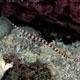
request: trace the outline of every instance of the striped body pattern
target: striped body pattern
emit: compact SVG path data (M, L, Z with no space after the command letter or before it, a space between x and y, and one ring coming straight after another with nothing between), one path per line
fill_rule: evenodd
M52 51L53 50L66 58L73 59L74 59L75 63L76 62L79 60L76 58L72 58L68 56L63 52L61 50L50 44L48 42L37 37L32 35L24 30L23 30L14 24L9 20L8 20L10 23L11 24L17 29L24 34L37 41L41 42L41 43L46 45L50 47L51 49L52 47Z

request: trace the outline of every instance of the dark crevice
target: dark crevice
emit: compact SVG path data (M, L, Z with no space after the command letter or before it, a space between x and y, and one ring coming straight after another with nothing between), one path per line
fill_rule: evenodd
M20 20L13 15L8 18L16 25L19 26L28 26L34 28L36 30L41 32L41 36L46 40L49 42L53 41L51 40L56 40L56 38L62 37L62 38L61 42L62 40L65 44L69 44L78 40L80 40L80 36L79 35L76 31L72 30L67 26L64 28L60 27L60 25L56 24L58 25L54 24L54 25L48 22L41 19L35 19L34 21L30 22L25 22ZM52 33L55 34L55 33L59 36L55 36L53 35L54 36L51 35ZM67 36L71 36L71 38L69 39L65 37ZM55 26L57 27L54 27Z

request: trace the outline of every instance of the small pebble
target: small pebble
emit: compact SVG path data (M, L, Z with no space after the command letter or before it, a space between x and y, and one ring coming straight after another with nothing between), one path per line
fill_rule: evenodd
M52 75L55 76L59 73L58 72L50 66L48 65L47 64L48 69L50 69Z
M73 78L72 80L79 80L77 78Z
M11 35L9 35L5 42L7 45L11 45L13 41L13 36Z
M75 70L79 72L80 70L80 68L78 68Z

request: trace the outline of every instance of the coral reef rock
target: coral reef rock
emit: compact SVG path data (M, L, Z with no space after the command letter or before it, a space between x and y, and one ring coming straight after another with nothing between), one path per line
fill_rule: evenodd
M1 38L8 34L10 29L11 29L11 27L8 21L7 22L7 18L6 18L2 16L1 18L0 16L0 38Z
M8 16L8 17L12 15L14 15L19 19L26 22L31 22L31 21L36 19L36 18L45 20L46 21L56 25L60 25L58 27L60 28L59 31L62 31L61 27L65 29L66 32L66 28L73 30L74 30L78 33L80 33L80 0L24 0L26 1L18 0L13 0L13 2L6 0L6 2L3 1L5 0L1 0L0 3L0 14L3 15ZM57 26L53 26L51 27L55 27L54 29L49 27L49 28L54 30L56 27Z

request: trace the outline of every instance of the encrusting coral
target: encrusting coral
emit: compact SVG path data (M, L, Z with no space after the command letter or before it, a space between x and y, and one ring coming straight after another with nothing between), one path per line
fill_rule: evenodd
M6 0L6 3L5 0L0 0L0 14L3 15L7 16L10 17L8 16L14 15L19 19L22 21L29 22L30 22L38 18L39 19L44 20L53 24L55 26L52 26L48 27L52 30L57 29L56 27L60 28L58 29L61 33L62 29L65 29L65 33L66 31L66 29L71 29L71 31L68 33L72 33L73 32L72 30L74 30L78 33L80 33L80 0L24 0L26 1L22 0L15 0L11 1L13 0L9 1L11 0ZM37 22L38 24L41 22ZM66 34L68 34L67 32Z

